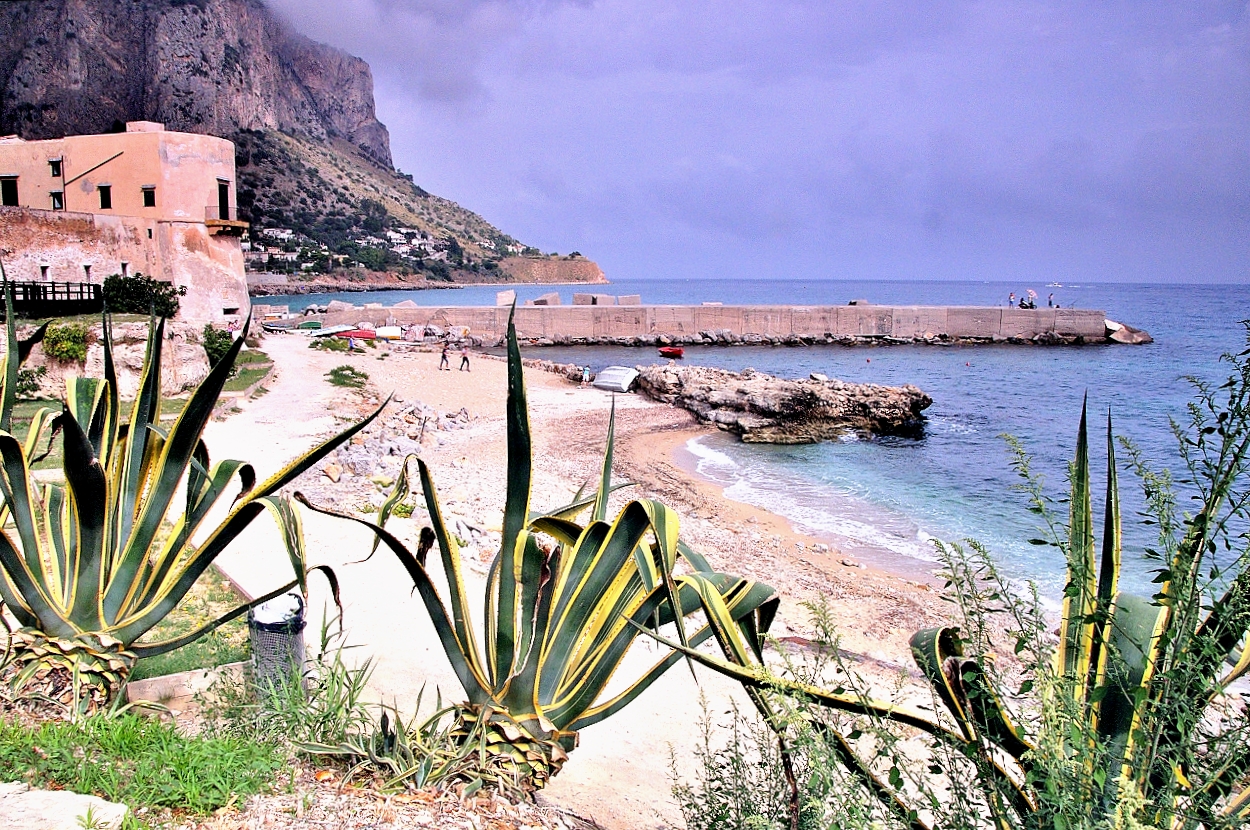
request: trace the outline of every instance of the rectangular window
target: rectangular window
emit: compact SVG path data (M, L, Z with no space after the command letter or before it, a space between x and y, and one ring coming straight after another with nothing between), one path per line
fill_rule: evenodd
M50 193L51 209L57 211L64 210L64 195L62 191L53 191Z
M154 238L153 237L153 231L150 227L147 230L147 237L150 239Z
M0 205L17 207L19 205L18 196L18 177L4 177L0 179Z
M42 281L48 281L50 268L46 265L40 265L40 277Z
M51 177L58 178L63 176L62 163L62 159L49 159Z
M129 262L120 262L120 273L123 278L128 277Z
M142 199L143 207L148 208L156 207L156 198L155 187L142 187Z
M234 218L230 214L229 191L229 182L218 179L218 218L222 220L228 220Z
M91 264L84 264L83 266L85 279L89 282L91 277Z
M111 189L111 185L99 185L98 189L100 201L100 210L107 210L112 209Z

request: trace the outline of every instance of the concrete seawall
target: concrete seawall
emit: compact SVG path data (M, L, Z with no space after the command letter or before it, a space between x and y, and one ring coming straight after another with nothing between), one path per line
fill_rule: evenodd
M609 343L655 344L716 342L761 343L837 342L844 343L899 342L949 343L966 342L1104 343L1107 337L1104 311L1081 309L909 306L686 306L640 305L634 306L525 306L516 308L516 326L520 338L554 344ZM504 335L510 310L506 307L440 307L388 308L379 306L331 311L321 317L326 325L369 323L376 325L429 325L445 328L467 326L472 334L490 342Z

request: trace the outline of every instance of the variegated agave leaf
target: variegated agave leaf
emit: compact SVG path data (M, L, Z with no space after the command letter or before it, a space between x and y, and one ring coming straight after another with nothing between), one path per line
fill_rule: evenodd
M0 596L25 629L23 643L57 642L57 647L28 645L24 656L45 663L53 652L89 668L106 698L114 693L136 657L162 653L190 642L260 602L305 583L303 536L298 514L280 490L375 418L378 412L322 443L260 483L250 465L230 459L212 464L202 434L245 338L249 325L195 391L171 427L161 425L160 357L165 322L153 320L137 394L123 422L108 319L104 318L104 378L71 380L61 414L37 413L24 442L0 429L0 511L8 521L0 534ZM295 571L290 583L178 639L162 643L137 642L177 605L216 556L262 512L274 517ZM38 485L31 476L30 460L45 431L60 435L64 445L64 482ZM4 389L0 394L0 422L11 423L11 382L25 351L11 347L5 355ZM211 509L229 496L231 502L226 517L193 545ZM10 346L15 343L13 316L7 324ZM334 573L324 570L338 596Z
M607 515L614 419L610 419L608 448L595 495L546 513L531 513L531 441L519 349L511 320L508 329L508 471L501 548L487 574L484 628L473 625L458 545L444 520L432 474L423 459L414 459L433 538L414 553L383 526L393 506L410 488L408 460L376 523L319 507L312 508L370 526L380 543L392 551L410 574L468 700L457 706L452 731L464 745L473 744L478 751L448 773L463 779L507 789L511 780L524 791L539 788L562 767L567 753L576 746L578 731L618 712L634 700L683 655L670 650L618 694L605 696L607 686L642 627L672 626L679 641L695 647L714 635L708 624L688 633L686 618L712 601L735 628L747 633L755 649L775 614L777 599L773 590L757 582L712 572L705 560L678 541L678 516L653 500L632 500L610 522ZM436 542L446 583L441 590L426 569L426 553ZM572 520L590 508L590 521L584 526Z

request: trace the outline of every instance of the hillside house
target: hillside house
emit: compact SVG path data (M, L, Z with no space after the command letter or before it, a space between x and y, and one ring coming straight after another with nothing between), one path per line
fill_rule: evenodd
M238 216L233 142L217 137L169 131L155 122L129 122L125 132L28 141L12 136L0 138L0 251L10 280L100 284L110 274L142 274L187 288L178 317L193 322L223 322L242 318L249 307L240 239L248 224Z

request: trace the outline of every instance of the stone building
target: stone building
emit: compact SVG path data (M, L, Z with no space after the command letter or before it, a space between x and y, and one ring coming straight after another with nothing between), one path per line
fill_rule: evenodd
M28 141L15 137L0 138L0 250L8 277L16 281L101 283L110 274L142 274L186 288L178 318L193 322L221 322L246 316L249 306L240 239L248 224L237 216L233 143L223 138L165 130L161 123L128 122L125 132Z

